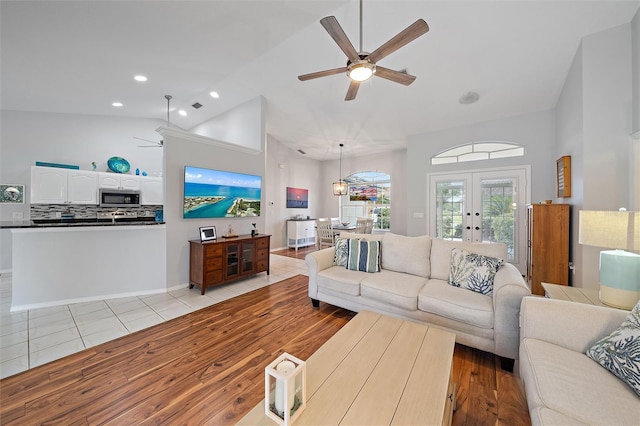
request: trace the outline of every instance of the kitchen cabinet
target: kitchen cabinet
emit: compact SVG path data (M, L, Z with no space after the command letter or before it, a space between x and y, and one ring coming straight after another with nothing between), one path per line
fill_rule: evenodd
M197 285L204 296L206 288L231 282L240 278L266 271L269 275L269 261L270 235L260 235L255 236L243 235L237 237L203 242L199 240L190 240L190 266L189 279L190 289Z
M298 247L303 247L316 244L316 237L315 220L287 220L287 247L298 249Z
M99 188L106 188L122 190L140 190L140 176L134 175L123 174L102 172L98 172L99 179L98 184Z
M140 180L141 202L142 205L163 205L164 201L163 192L163 178L159 177L141 177Z
M526 259L527 269L527 282L533 294L538 295L544 295L543 282L569 286L570 268L569 270L569 261L570 204L533 204L527 206L527 255Z
M70 169L36 166L31 166L30 203L35 204L98 204L97 197L97 190L98 178L96 172Z

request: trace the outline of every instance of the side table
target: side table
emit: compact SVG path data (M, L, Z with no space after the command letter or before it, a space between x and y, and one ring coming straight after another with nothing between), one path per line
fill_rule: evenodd
M565 300L580 303L602 306L617 309L617 308L603 304L599 298L599 293L597 290L593 290L554 284L546 283L542 282L542 286L545 292L545 297L552 299Z

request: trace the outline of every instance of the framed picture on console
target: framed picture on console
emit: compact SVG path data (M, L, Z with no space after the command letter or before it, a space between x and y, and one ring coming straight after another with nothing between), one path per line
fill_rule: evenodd
M199 228L200 232L200 238L201 242L213 240L217 239L216 229L215 226L210 226L206 227L201 227Z

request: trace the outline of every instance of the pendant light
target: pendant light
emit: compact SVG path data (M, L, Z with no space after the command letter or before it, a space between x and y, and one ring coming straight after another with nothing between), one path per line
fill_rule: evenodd
M339 180L333 183L333 194L337 196L346 195L347 193L348 187L346 182L341 178L342 174L342 151L344 144L341 143L339 144L340 148L340 173Z

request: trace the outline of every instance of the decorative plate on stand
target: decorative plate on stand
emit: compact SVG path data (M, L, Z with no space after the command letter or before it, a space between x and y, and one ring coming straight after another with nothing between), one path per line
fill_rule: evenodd
M125 158L115 156L108 159L107 164L109 169L116 173L125 173L129 172L130 168L129 162Z

